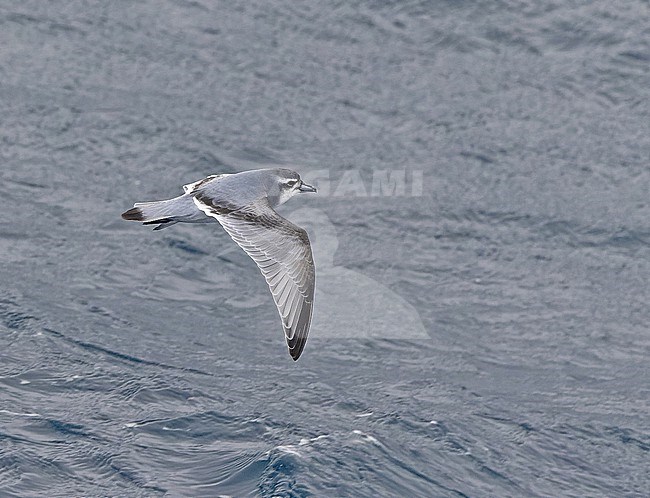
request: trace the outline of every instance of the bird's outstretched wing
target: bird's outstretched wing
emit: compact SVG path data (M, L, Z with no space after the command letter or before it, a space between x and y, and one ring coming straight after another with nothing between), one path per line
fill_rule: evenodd
M207 215L216 218L230 236L255 262L265 277L282 320L284 331L290 354L294 360L298 359L304 348L307 338L311 321L315 281L315 273L311 247L306 231L282 217L265 201L242 208L223 204L204 194L198 193L194 198L195 205Z

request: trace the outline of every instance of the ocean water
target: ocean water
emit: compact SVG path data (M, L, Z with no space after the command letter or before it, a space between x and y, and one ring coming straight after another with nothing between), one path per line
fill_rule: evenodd
M128 2L2 0L0 8L0 496L408 496L445 497L648 496L650 488L650 8L647 1L338 2L159 0ZM278 166L293 168L319 185L320 193L292 199L281 213L309 229L318 269L314 325L303 356L295 364L288 355L274 304L257 269L217 225L179 226L156 232L119 218L134 202L178 196L181 185L214 173Z

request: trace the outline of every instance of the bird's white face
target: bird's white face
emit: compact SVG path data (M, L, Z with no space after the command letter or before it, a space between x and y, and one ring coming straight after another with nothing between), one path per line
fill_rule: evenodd
M279 191L279 204L282 204L296 194L304 192L316 192L315 188L306 184L296 175L296 177L284 178L279 178L278 183Z
M294 195L299 192L298 188L301 182L300 179L290 178L288 179L284 178L280 180L279 188L280 186L280 204L282 204L292 197Z

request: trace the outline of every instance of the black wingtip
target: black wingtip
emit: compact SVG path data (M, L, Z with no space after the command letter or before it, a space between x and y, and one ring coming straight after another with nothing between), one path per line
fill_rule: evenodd
M292 344L288 344L289 348L289 352L293 360L296 361L300 358L305 346L307 337L296 340L298 341Z
M123 213L122 213L121 217L126 220L133 221L143 221L144 219L142 210L134 207Z

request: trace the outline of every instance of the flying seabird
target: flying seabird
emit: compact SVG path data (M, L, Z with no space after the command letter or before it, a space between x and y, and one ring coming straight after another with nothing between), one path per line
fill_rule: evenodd
M300 357L306 343L312 316L315 279L315 271L310 242L306 231L279 215L274 209L299 192L316 192L315 188L304 183L295 171L277 168L253 170L232 174L212 175L183 187L185 194L169 200L135 203L133 208L122 214L124 220L139 221L146 225L155 224L154 231L166 228L176 223L194 223L219 222L228 234L256 263L266 280L280 315L290 354L294 361Z

